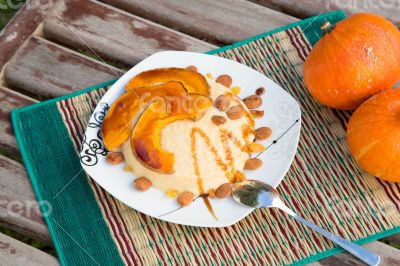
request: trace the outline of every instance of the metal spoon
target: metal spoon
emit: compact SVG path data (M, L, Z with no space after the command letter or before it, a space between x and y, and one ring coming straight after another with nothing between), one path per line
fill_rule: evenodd
M247 180L233 185L232 186L233 196L234 200L243 205L255 208L267 208L274 207L284 211L293 218L326 237L364 262L369 265L379 265L380 257L366 249L331 233L302 218L286 206L280 198L277 191L271 186L260 181L252 180Z

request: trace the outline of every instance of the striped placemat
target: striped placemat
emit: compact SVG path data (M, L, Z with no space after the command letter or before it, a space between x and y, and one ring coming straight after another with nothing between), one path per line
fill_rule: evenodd
M189 227L164 222L147 216L131 209L112 197L95 183L83 172L77 155L88 120L96 104L114 80L76 93L12 111L13 125L20 149L36 194L42 206L61 263L65 265L118 265L122 264L165 265L223 265L248 264L259 265L303 264L343 251L330 242L297 223L278 210L257 210L240 222L227 228L213 229ZM400 231L400 219L399 208L400 188L398 184L383 182L364 173L350 156L346 143L346 126L350 113L338 111L319 105L308 93L302 81L302 65L313 44L321 37L320 25L327 20L333 23L345 18L341 11L321 15L209 52L247 65L263 73L279 84L299 101L302 111L302 129L298 152L286 177L279 188L285 202L299 214L334 233L362 244ZM92 142L93 152L103 152Z

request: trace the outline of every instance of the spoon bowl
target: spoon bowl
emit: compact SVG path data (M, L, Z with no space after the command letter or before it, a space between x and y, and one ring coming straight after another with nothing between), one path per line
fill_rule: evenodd
M279 200L279 195L275 188L267 184L260 181L254 180L245 180L245 181L232 185L232 195L235 201L241 204L249 207L258 208L269 207L273 207L277 200Z

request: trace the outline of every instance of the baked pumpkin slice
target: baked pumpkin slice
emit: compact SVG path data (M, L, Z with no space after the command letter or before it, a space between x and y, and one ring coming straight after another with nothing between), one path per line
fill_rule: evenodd
M128 140L132 129L132 124L140 110L150 102L156 99L171 97L174 98L176 95L179 99L183 95L187 95L187 92L183 85L179 82L172 81L147 87L139 87L126 92L112 104L103 121L101 131L102 131L103 141L106 148L111 151L121 146L124 142Z
M174 155L162 148L161 130L174 121L188 119L195 121L201 118L204 113L212 104L212 100L206 96L198 94L188 94L188 98L182 100L180 106L174 102L170 110L163 109L163 100L157 100L148 105L141 115L132 131L131 140L131 144L132 152L136 157L145 167L163 174L170 174L174 172Z
M153 85L170 81L177 81L182 83L189 93L195 93L207 96L209 96L209 85L207 81L203 75L195 71L187 69L181 68L159 68L154 70L145 71L140 73L130 80L126 86L126 91L129 91L139 87L145 87Z

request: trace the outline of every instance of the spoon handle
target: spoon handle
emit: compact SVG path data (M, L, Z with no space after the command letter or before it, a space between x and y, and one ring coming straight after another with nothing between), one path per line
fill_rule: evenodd
M278 208L286 212L295 219L315 231L321 234L352 254L367 264L373 266L378 265L380 260L379 256L362 247L340 237L333 234L333 233L329 232L322 228L306 220L300 216L293 212L293 211L283 204L279 206Z
M317 232L321 234L352 254L367 264L373 266L378 265L380 260L379 256L362 247L342 238L331 233L306 220L298 215L296 214L292 217Z

